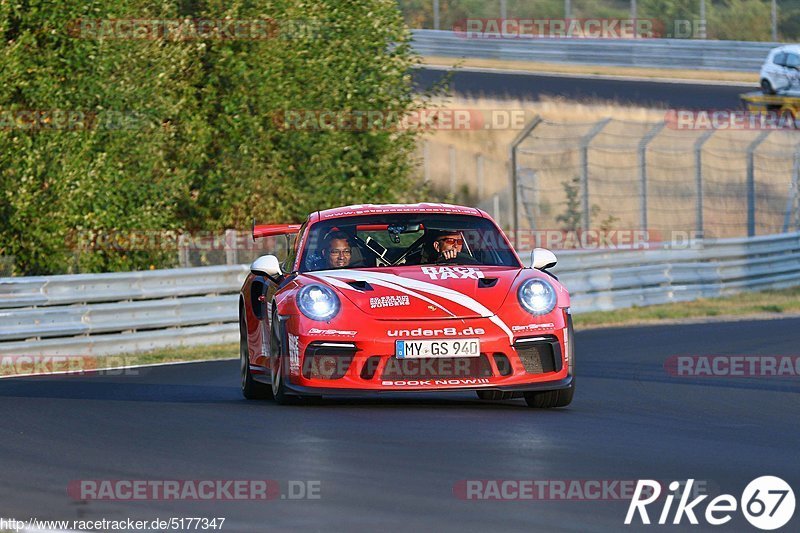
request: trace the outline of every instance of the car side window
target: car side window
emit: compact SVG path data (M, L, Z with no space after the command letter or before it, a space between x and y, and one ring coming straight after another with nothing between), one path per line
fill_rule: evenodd
M291 243L288 250L287 257L282 266L283 271L285 272L293 270L297 256L299 252L298 248L306 229L308 222L306 221L301 227L296 236L293 243Z
M780 66L785 66L786 60L786 53L781 52L781 53L776 54L773 59L773 63Z
M800 57L796 54L791 54L791 53L786 55L785 67L794 68L800 66Z

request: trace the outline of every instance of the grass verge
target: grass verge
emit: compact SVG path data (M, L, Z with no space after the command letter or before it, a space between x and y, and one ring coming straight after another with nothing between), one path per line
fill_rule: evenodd
M524 71L534 73L544 73L611 76L618 77L665 79L674 80L703 81L753 84L754 88L758 85L758 73L731 71L666 69L648 68L565 64L506 60L467 58L458 58L434 56L422 57L422 63L426 65L451 67L456 66L466 67Z
M783 314L800 313L800 286L789 289L747 293L725 297L705 299L682 303L673 303L644 307L635 307L613 311L593 312L574 315L573 319L576 329L584 329L592 327L620 326L642 324L654 324L691 319L718 319L730 317L779 317Z

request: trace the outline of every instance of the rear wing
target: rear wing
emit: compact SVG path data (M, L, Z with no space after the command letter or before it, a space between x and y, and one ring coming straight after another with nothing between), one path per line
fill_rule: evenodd
M258 238L272 236L297 234L302 226L301 224L295 224L257 225L254 218L252 226L252 238L254 241Z

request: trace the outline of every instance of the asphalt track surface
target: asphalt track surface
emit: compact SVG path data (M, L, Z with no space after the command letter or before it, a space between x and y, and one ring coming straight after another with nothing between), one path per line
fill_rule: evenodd
M739 496L749 481L764 474L782 477L797 491L800 486L800 381L796 378L674 378L664 371L665 358L678 354L798 355L800 318L579 331L576 336L578 387L573 405L563 410L539 411L527 408L520 399L496 403L479 401L470 393L331 400L304 406L278 406L269 401L246 401L240 397L236 360L140 369L138 375L0 379L0 400L5 418L0 428L0 516L8 518L101 519L192 517L227 517L223 531L600 531L677 529L669 526L622 527L628 501L473 501L454 497L454 484L467 479L611 480L661 479L666 480L704 479L710 491ZM320 481L320 500L219 501L76 501L66 495L68 482L81 479L255 479ZM721 527L695 526L694 531L754 531L738 512L731 523ZM798 531L800 510L783 531ZM660 506L650 514L656 520Z
M455 95L476 97L515 98L538 101L541 97L560 97L569 100L660 108L717 109L741 109L740 94L758 89L750 86L716 85L707 85L688 82L682 83L628 79L604 79L500 72L462 71L454 72L450 84L450 92ZM419 69L413 74L418 90L428 89L441 80L447 72L441 70Z

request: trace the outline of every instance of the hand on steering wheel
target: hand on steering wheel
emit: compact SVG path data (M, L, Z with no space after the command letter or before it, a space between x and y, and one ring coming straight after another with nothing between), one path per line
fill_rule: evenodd
M478 265L480 262L468 254L464 253L460 253L453 249L442 252L435 263L446 263L444 264L454 263L472 265Z

